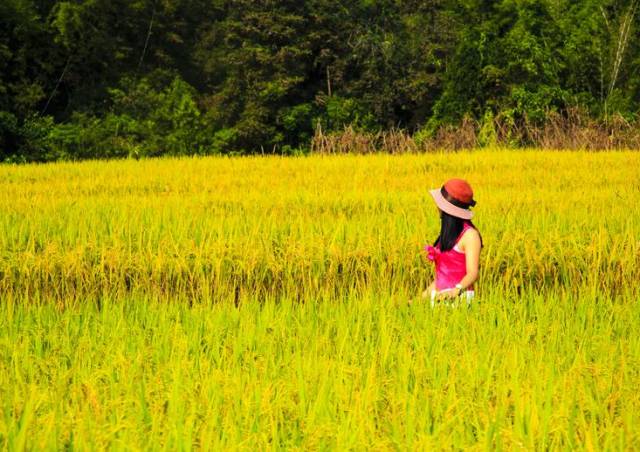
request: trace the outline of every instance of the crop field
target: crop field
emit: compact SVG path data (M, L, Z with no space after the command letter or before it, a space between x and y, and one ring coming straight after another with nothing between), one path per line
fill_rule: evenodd
M196 158L0 166L0 448L12 450L72 449L393 450L418 449L639 450L640 444L640 152L569 152L485 150L452 154L284 157ZM418 298L434 276L422 247L437 238L439 215L427 191L452 177L468 178L478 201L474 220L484 240L476 299L469 308L432 307Z

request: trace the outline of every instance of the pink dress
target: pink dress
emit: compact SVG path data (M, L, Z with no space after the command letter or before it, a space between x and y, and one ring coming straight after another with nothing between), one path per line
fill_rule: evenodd
M433 246L428 245L424 247L427 252L427 258L435 263L436 277L435 283L438 291L454 288L466 275L466 261L464 252L459 251L457 245L461 237L469 229L474 227L465 221L463 229L455 241L455 245L452 249L441 253L439 245ZM466 289L473 290L473 286Z

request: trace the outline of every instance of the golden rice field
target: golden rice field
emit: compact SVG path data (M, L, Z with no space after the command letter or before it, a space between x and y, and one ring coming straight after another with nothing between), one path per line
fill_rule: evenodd
M639 450L640 444L640 152L560 152L487 150L452 154L174 159L72 163L20 166L0 165L0 448L11 450L106 449L183 450L199 449L266 450L546 449ZM420 302L408 305L429 283L434 273L421 248L438 236L438 214L427 192L453 176L469 179L477 195L476 222L485 242L476 299L469 309L434 308Z

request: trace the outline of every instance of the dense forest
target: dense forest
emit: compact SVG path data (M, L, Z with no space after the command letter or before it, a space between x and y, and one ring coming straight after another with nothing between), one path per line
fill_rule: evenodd
M635 125L640 107L640 0L428 0L273 0L1 0L0 5L0 161L14 162L167 155L269 153L292 154L308 151L314 132L350 129L368 132L395 129L420 137L434 136L442 127L455 127L467 118L483 124L541 124L552 114L561 116L572 110L599 122L614 117Z

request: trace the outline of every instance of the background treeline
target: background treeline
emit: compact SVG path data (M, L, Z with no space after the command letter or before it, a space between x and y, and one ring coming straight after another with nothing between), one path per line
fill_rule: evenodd
M502 143L517 146L540 143L540 131L561 129L563 119L587 129L592 126L606 134L636 130L640 101L640 0L460 0L406 1L394 0L285 0L275 1L235 0L1 0L0 5L0 161L19 161L217 153L303 153L335 132L381 136L382 131L399 130L417 146L443 136L443 131L471 133L474 144Z

